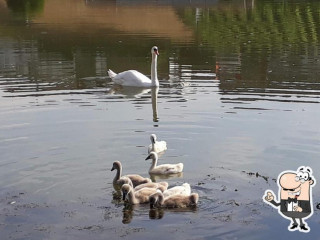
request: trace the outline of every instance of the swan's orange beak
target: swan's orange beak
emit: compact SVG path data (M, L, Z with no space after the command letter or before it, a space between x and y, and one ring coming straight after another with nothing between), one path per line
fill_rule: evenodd
M159 54L158 50L154 50L155 54L158 55L159 55Z

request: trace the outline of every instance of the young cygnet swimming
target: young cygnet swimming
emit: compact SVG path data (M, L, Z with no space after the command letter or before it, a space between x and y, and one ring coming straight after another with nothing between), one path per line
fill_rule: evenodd
M114 177L113 182L114 187L116 190L120 188L121 188L122 185L126 183L128 184L128 181L124 178L123 177L127 177L131 180L133 187L135 187L141 184L147 183L151 182L151 179L142 177L143 176L137 175L126 175L122 177L121 177L122 171L122 166L120 162L121 161L115 161L111 170L111 171L116 170L117 170L116 176Z
M120 188L123 184L128 184L133 187L133 186L132 182L130 178L126 176L123 176L119 178L116 182L117 186L118 184Z
M165 198L166 198L170 196L179 194L180 195L185 195L187 196L191 194L191 189L190 184L186 183L185 183L180 186L176 186L168 189L163 192L164 199Z
M149 196L161 190L157 190L156 188L143 188L137 191L136 191L128 184L124 184L121 189L121 190L123 194L123 200L127 200L130 204L134 204L147 203L149 202Z
M149 170L149 174L171 174L178 173L183 171L183 163L173 164L166 164L158 165L157 167L158 156L156 152L151 152L147 158L144 160L152 159L152 163L150 168Z
M199 196L197 193L192 193L192 194L188 196L184 195L173 195L166 198L165 199L163 195L161 192L157 191L157 192L153 194L149 197L150 207L151 208L156 207L175 208L182 208L187 207L196 206L197 202L198 202Z
M157 138L155 134L151 134L150 137L151 143L148 148L148 153L153 152L159 153L164 151L167 150L167 145L165 141L157 141Z
M135 191L137 191L143 188L153 188L158 189L162 192L166 191L168 187L168 182L160 182L158 183L152 182L148 183L147 183L139 185L134 188Z

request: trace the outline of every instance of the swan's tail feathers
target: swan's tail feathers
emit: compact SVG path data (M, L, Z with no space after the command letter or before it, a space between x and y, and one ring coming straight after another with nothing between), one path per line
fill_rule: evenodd
M110 69L109 68L108 73L109 76L112 80L117 74Z

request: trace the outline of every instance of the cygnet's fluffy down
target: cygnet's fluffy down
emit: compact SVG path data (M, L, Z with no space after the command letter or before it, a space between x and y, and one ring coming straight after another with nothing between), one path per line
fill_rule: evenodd
M123 200L127 200L129 204L137 204L148 203L150 195L151 195L157 192L158 191L160 191L155 188L143 188L137 191L136 191L128 184L124 184L121 188L121 189L123 196Z
M185 195L187 196L191 194L191 189L190 184L186 183L185 183L180 186L176 186L168 189L163 192L164 198L166 198L173 195Z
M152 182L148 183L147 183L139 185L133 189L136 191L137 191L144 188L153 188L158 189L162 192L166 191L168 187L168 182L160 182L158 183Z
M148 153L154 152L159 153L164 151L167 150L167 143L164 141L157 141L157 138L155 134L151 134L150 137L151 143L148 148Z
M115 170L117 171L116 175L113 180L113 184L115 189L120 189L123 184L128 183L127 179L122 177L126 177L130 179L132 183L133 187L135 187L141 184L152 182L151 179L142 177L143 176L137 175L129 175L121 176L122 172L122 166L120 161L115 161L113 164L111 171Z
M147 158L145 160L152 159L152 163L150 168L149 169L149 174L160 174L164 175L171 174L179 173L183 171L183 163L173 164L166 164L158 165L157 167L158 156L156 152L151 152Z
M158 207L171 208L183 208L187 207L196 206L199 198L199 195L196 193L191 193L193 194L187 196L185 195L173 195L166 198L165 199L162 193L158 191L150 196L149 199L150 204L150 208Z

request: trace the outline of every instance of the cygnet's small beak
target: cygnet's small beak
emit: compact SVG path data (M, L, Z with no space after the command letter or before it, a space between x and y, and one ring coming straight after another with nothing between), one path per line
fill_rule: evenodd
M127 194L125 193L123 193L123 197L122 200L125 201L126 197Z
M112 171L116 168L112 167L111 171Z
M151 155L148 155L148 156L145 160L151 159Z

